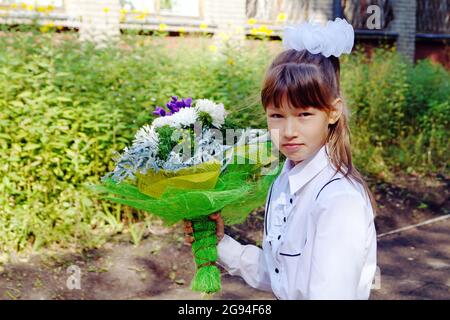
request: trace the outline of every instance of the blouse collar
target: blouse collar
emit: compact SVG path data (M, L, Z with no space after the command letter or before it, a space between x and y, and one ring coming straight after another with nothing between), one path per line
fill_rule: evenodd
M288 159L285 162L282 169L281 174L287 175L289 183L290 194L293 195L304 186L329 164L328 149L326 144L308 158L299 163L295 166L294 162Z

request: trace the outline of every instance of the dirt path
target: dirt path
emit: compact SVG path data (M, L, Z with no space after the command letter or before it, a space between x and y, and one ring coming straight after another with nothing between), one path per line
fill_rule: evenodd
M77 254L53 255L49 254L32 257L30 261L12 263L5 266L0 276L0 299L201 299L200 294L190 291L189 286L194 269L190 248L180 241L182 234L180 228L175 228L164 236L151 234L137 247L121 239L107 244L104 248ZM383 237L379 240L378 261L381 272L381 288L372 292L372 299L450 299L450 218L439 222ZM272 294L252 289L239 278L224 274L222 278L223 291L213 299L274 299ZM67 280L71 275L66 272L70 265L80 269L80 289L69 290ZM69 282L69 286L76 286L76 282Z
M380 238L378 242L378 264L380 268L381 276L380 290L373 290L372 299L450 299L450 218L437 222L397 233Z
M180 228L173 228L170 235L150 235L137 247L126 241L119 238L100 249L88 251L81 254L70 253L63 255L43 254L33 257L28 261L7 264L0 274L0 299L201 299L201 295L188 289L193 275L195 266L193 260L190 247L183 244L181 240L183 235ZM228 276L223 270L223 291L212 298L217 299L272 299L272 294L257 291L249 287L239 278ZM69 268L80 271L79 291L76 281L69 281L69 288L67 283L68 279L76 274L68 273ZM70 286L76 288L70 290Z

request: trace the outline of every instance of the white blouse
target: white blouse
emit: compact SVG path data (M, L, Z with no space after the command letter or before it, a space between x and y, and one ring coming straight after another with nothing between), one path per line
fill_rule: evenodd
M218 244L218 264L224 267L230 275L240 276L252 287L267 291L272 291L278 299L368 299L376 269L376 235L373 210L369 199L362 186L356 182L352 183L340 173L336 173L328 155L326 144L309 158L294 166L290 160L286 161L280 174L274 182L269 192L265 210L264 232L262 248L252 245L243 245L227 235Z

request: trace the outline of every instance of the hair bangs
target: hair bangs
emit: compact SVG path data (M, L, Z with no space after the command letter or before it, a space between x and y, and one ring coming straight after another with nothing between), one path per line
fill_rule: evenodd
M323 83L320 71L316 66L309 64L303 64L287 63L275 67L269 71L266 77L261 94L262 103L265 109L270 106L277 108L283 108L287 107L294 108L303 108L311 107L321 109L328 109L333 99L332 95L326 84Z

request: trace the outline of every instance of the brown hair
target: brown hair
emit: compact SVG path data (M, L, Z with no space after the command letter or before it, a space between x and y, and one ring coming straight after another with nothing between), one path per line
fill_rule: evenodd
M360 183L368 195L374 211L376 211L376 204L373 194L357 169L353 166L350 143L349 112L340 91L340 65L339 58L332 56L328 58L320 54L312 54L305 50L299 51L292 49L281 52L273 61L267 71L262 85L261 100L265 110L269 105L280 109L285 100L293 108L300 108L313 107L328 113L332 111L334 101L339 97L343 103L343 113L335 124L330 124L327 137L327 143L331 160L336 169L336 173L340 172L352 183L352 179Z

